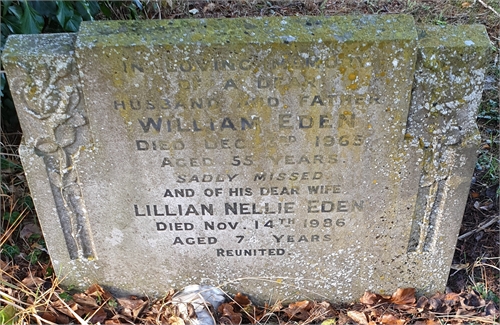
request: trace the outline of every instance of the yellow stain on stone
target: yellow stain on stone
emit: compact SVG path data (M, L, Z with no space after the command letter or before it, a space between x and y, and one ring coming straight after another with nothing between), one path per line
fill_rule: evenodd
M32 86L29 92L30 99L34 98L33 97L37 92L38 89L35 85L33 88Z
M357 89L358 86L357 83L354 83L346 87L348 89L353 90Z
M203 36L200 32L199 34L195 33L191 36L191 40L194 41L199 41L203 39Z
M348 79L352 81L356 80L357 76L355 73L351 73L350 75L349 73Z
M377 180L373 180L373 184L377 184L378 183Z
M422 138L419 138L419 148L421 148L421 149L425 147L425 144Z

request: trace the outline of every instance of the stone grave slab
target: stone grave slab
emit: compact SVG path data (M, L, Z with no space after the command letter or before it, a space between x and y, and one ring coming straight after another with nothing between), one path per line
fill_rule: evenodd
M119 294L160 295L167 290L200 283L220 286L231 293L241 291L261 301L309 299L348 301L359 298L365 290L390 293L398 287L416 287L422 294L444 289L472 174L478 137L474 116L481 95L488 40L483 26L416 27L410 15L374 16L253 18L155 21L115 21L83 23L78 34L10 36L3 59L24 134L20 153L54 267L65 283L83 287L96 282Z

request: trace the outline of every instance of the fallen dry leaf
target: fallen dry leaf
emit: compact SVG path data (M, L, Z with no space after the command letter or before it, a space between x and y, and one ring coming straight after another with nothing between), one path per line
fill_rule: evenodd
M221 319L225 318L224 322L222 323L226 324L230 323L231 324L240 324L242 320L242 317L240 313L235 312L235 311L232 304L231 306L231 303L223 303L223 304L219 306L218 311L221 315Z
M115 324L131 324L131 321L127 318L119 314L117 314L105 321L105 325L109 323L110 325ZM163 323L167 324L168 323L167 321L163 322ZM150 323L154 325L154 321Z
M103 308L99 308L98 310L93 313L91 318L90 321L92 324L101 323L102 323L108 318L107 314Z
M123 308L122 314L133 319L137 318L144 309L148 304L148 300L145 300L145 301L134 296L129 297L131 298L117 298L118 303L119 303Z
M68 309L71 308L74 310L76 307L76 303L72 300L71 300L65 303L69 306L69 308L63 304L60 300L56 300L51 302L51 307L52 307L60 313L67 315L69 317L73 318L74 316L71 310Z
M336 314L332 307L329 303L324 301L325 302L316 303L318 302L313 302L313 306L309 312L310 314L310 318L316 320L314 321L319 321L323 320L327 318L336 316Z
M304 300L305 301L301 301L294 303L290 304L288 307L283 310L290 319L291 320L305 320L309 318L310 314L309 312L312 307L312 303L310 301Z
M380 321L382 324L393 325L403 325L406 323L406 319L399 318L391 314L383 314L381 317Z
M69 317L66 315L56 310L49 306L49 310L43 311L39 313L40 316L45 319L54 323L59 324L68 324L71 322Z
M468 310L475 309L480 307L484 307L486 304L485 300L477 295L475 292L471 292L466 294L464 298L461 302L462 307Z
M96 308L98 307L97 301L92 297L91 297L84 293L77 293L72 296L74 301L78 304L85 307Z
M53 312L47 311L43 312L39 312L38 315L44 319L50 322L55 323L57 322L57 314Z
M396 292L392 295L391 300L392 303L400 305L410 305L414 304L416 300L415 295L415 288L398 288Z
M9 267L8 266L9 264L4 261L0 259L0 269L5 272L7 272Z
M347 314L349 318L350 318L354 321L362 325L368 325L368 319L366 314L362 312L358 311L348 311Z
M22 280L22 283L27 287L33 289L39 287L45 283L45 280L41 279L42 278L29 276Z
M41 230L39 226L33 223L29 223L25 224L20 232L20 237L25 240L29 238L30 236L34 234L41 235Z
M489 316L498 317L500 316L500 312L498 308L496 307L494 302L493 301L489 301L487 305L485 307L485 316Z
M239 306L243 308L246 306L251 305L251 302L248 297L238 292L234 298L233 299L235 303L239 305Z
M361 299L360 298L361 303L369 305L375 305L380 303L384 303L390 300L392 296L384 296L367 291L366 291Z
M111 293L105 290L100 286L97 284L92 284L85 292L87 295L101 299L105 301L112 298L112 297Z
M183 319L177 316L171 316L168 320L168 324L173 325L185 325L185 323Z
M460 304L461 298L459 294L452 292L445 294L444 300L445 304L449 305L450 306L457 306Z
M471 190L470 195L472 199L475 199L479 198L480 194L480 193L473 191L472 192Z
M429 303L429 299L427 297L423 296L419 298L416 304L417 309L421 312L424 311L428 303Z
M438 311L441 309L442 303L441 299L432 297L428 300L428 306L429 310L434 311Z
M441 322L437 320L429 319L425 320L420 320L414 323L414 325L441 325Z

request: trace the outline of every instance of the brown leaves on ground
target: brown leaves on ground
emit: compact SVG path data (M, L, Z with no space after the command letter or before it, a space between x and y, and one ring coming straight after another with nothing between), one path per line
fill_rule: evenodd
M360 300L362 304L370 305L374 305L384 303L390 303L398 305L408 305L412 304L416 302L415 293L415 288L402 288L404 289L399 288L392 296L385 296L378 294L372 293L367 291Z
M317 302L304 300L299 302L293 303L283 310L287 316L289 320L302 321L310 322L313 321L322 321L328 318L336 317L336 313L331 305L327 302Z
M361 304L351 306L351 310L347 311L347 316L356 323L364 325L386 324L387 325L403 325L411 322L416 325L436 325L440 324L444 321L448 324L461 324L473 320L478 323L491 323L498 319L499 315L499 310L492 300L487 303L474 291L458 293L437 293L429 298L423 296L416 300L414 288L404 288L398 290L391 296L377 294L370 292L366 292L360 300Z
M364 325L402 325L411 324L420 325L461 324L472 322L479 324L491 324L499 321L499 308L493 301L486 301L474 290L457 293L437 293L430 297L416 297L414 288L402 288L389 295L367 292L360 298L360 302L349 306L334 306L330 303L305 300L294 302L285 307L279 302L272 305L256 306L246 295L239 293L227 302L220 305L214 317L218 324L230 325L267 323L322 324L332 324L341 325L354 323ZM0 260L3 281L0 286L3 298L15 303L17 312L25 323L54 324L81 323L79 324L98 323L110 325L117 324L141 324L154 325L158 324L185 325L193 324L197 317L192 304L177 305L173 303L174 290L170 290L162 299L155 300L134 296L116 298L98 284L94 284L82 293L69 293L58 286L54 276L44 278L48 268L40 266L33 272L28 273L21 281L13 277L14 267Z
M318 302L305 300L296 302L284 307L279 302L271 306L266 304L263 308L254 306L248 297L239 292L230 302L222 304L218 309L221 324L230 324L232 325L250 323L252 324L270 322L276 322L277 319L279 323L296 322L305 324L321 322L326 319L336 317L338 314L333 308L331 304L327 302Z
M236 324L249 323L254 324L262 320L264 316L266 316L268 310L269 310L267 305L263 308L258 308L254 306L248 297L240 293L236 293L238 294L233 298L231 302L225 303L219 306L217 311L220 317L220 324Z

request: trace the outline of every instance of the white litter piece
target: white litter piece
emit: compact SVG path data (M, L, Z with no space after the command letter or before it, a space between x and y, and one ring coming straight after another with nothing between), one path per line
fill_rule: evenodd
M198 319L191 319L190 323L194 325L215 325L215 320L209 307L212 307L215 312L221 304L225 302L226 296L222 290L216 287L205 285L191 285L186 287L181 291L175 294L172 299L173 305L177 306L180 312L183 313L188 314L188 304L191 304L195 310Z

